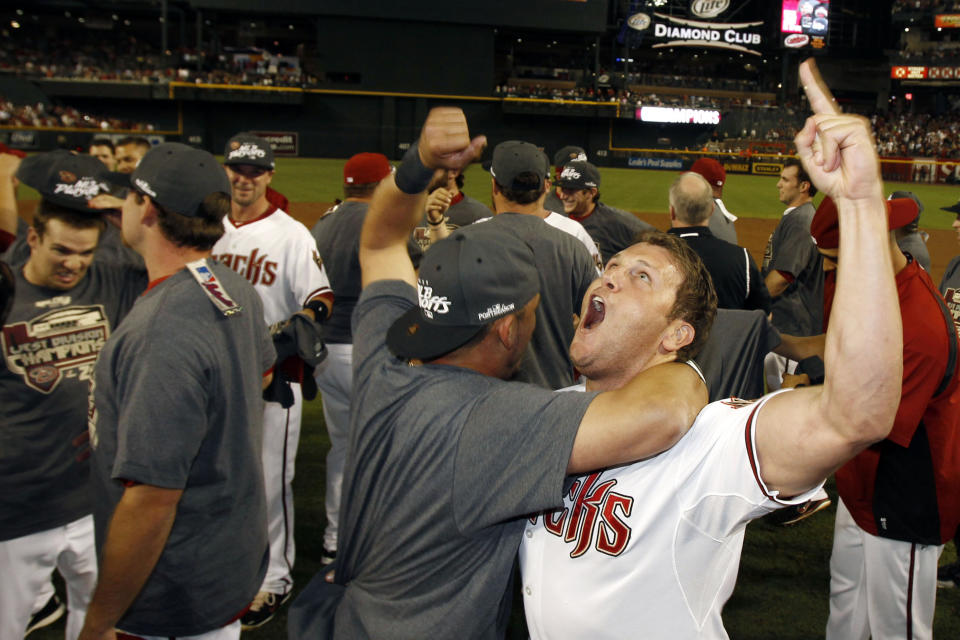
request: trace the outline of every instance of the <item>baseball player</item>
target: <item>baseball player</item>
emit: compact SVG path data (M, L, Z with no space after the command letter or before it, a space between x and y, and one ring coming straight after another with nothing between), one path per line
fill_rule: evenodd
M139 136L128 136L118 140L114 148L115 164L115 170L120 173L131 174L137 166L145 154L150 150L151 146L150 142L146 138Z
M417 276L405 246L423 211L426 188L436 168L461 168L478 154L484 139L470 140L462 110L438 107L429 113L418 144L409 151L395 174L384 179L373 198L361 235L360 256L364 288L354 314L354 389L334 585L320 575L309 585L290 612L290 638L317 637L322 628L336 638L372 637L411 638L472 636L490 638L503 636L510 600L506 593L524 523L518 516L559 501L565 474L645 457L670 445L686 428L706 397L704 386L691 367L671 363L636 378L622 394L558 394L529 385L505 381L517 367L533 332L541 290L535 258L526 240L502 226L489 221L461 228L426 252ZM340 594L339 607L329 599L318 608L313 597ZM662 402L664 388L676 389L679 397ZM496 170L496 178L513 187L513 180ZM532 216L514 215L537 223L541 229L550 229Z
M912 198L890 200L889 238L903 327L903 362L902 395L893 428L884 440L851 460L835 472L839 497L831 562L831 604L826 637L832 639L931 638L935 603L937 562L944 542L952 538L960 521L960 384L960 357L954 320L926 271L899 249L895 230L916 220L918 208ZM827 270L824 317L835 323L833 285L846 269L858 269L854 262L837 269L838 245L837 205L829 198L824 198L810 226Z
M260 465L263 405L261 390L271 374L275 354L257 294L245 279L209 257L211 249L223 232L222 218L230 211L230 184L213 155L178 143L164 143L148 152L132 175L123 209L123 238L144 257L151 284L104 346L97 364L89 414L95 530L101 570L79 639L100 640L132 636L146 640L176 637L204 640L236 640L240 634L239 617L260 586L269 559L262 469Z
M280 326L299 312L321 323L329 316L333 295L314 240L305 226L266 201L266 190L274 174L275 160L269 142L252 134L240 133L228 140L224 154L224 165L232 190L230 214L223 221L225 232L213 247L213 257L243 276L252 284L263 302L264 320L268 326ZM266 623L289 596L292 588L292 569L295 558L292 483L301 422L303 368L295 361L280 364L282 370L277 373L291 378L292 405L284 406L279 402L267 402L264 413L263 467L267 496L268 530L270 542L270 565L260 591L242 620L244 627L252 628Z
M573 145L568 145L558 150L553 157L553 165L554 169L553 178L554 184L559 179L563 166L573 161L588 161L588 157L585 150L581 147ZM548 211L560 213L564 212L564 208L561 196L561 191L559 187L554 187L549 189L543 205Z
M931 266L931 261L925 238L926 234L919 229L919 218L924 209L923 204L913 192L907 191L895 191L890 195L890 199L908 198L914 201L918 208L917 217L908 224L901 228L896 230L897 246L905 253L911 255L929 274Z
M439 238L430 237L431 230L442 224L448 233L458 228L489 217L492 213L488 206L462 192L464 177L463 172L447 170L438 173L428 188L428 197L423 218L420 225L414 230L414 235L423 251L434 241Z
M88 153L102 162L108 171L114 171L116 166L115 151L115 147L112 141L107 138L95 138L89 143Z
M584 161L574 161L565 166L556 182L564 208L564 213L573 220L581 223L597 246L604 265L617 252L633 244L638 233L645 230L653 230L652 226L638 219L631 214L609 207L599 201L600 173L594 165Z
M317 385L323 394L323 411L331 446L326 459L326 480L325 501L327 525L324 533L322 563L329 564L336 556L340 495L346 452L352 382L352 362L353 342L351 319L361 291L361 278L359 258L360 233L376 186L393 171L385 155L377 153L361 153L353 156L344 165L344 201L320 219L311 231L320 252L325 258L325 264L337 301L324 328L324 338L329 356L315 371ZM411 239L407 251L416 265L421 260L419 245Z
M87 199L109 188L103 181L104 166L93 157L60 151L32 156L18 165L17 179L38 190L42 197L25 238L30 252L26 261L12 266L17 293L0 332L0 393L4 428L0 437L0 566L5 567L0 585L0 638L22 638L25 633L56 619L61 606L50 585L51 574L56 568L66 581L68 611L66 639L77 638L96 578L93 526L84 439L90 381L98 352L147 284L144 272L91 261L105 223L100 213L87 207ZM1 227L14 228L16 212L4 208ZM0 202L13 190L9 176L0 180ZM9 156L2 156L0 163L10 170Z
M715 206L709 219L709 230L715 237L735 245L739 244L734 224L738 217L728 211L722 200L722 193L726 178L726 171L722 164L713 158L701 157L691 166L690 171L703 176L711 186Z
M773 394L754 402L731 400L712 403L700 413L691 429L669 450L638 463L579 476L570 487L562 509L532 517L521 540L522 587L529 631L532 638L648 637L653 638L727 638L719 612L734 587L745 526L751 520L784 505L804 501L841 463L889 433L899 397L901 329L886 230L886 210L869 123L864 118L840 115L807 61L800 69L815 114L796 138L798 152L820 188L838 199L843 227L843 261L859 267L839 274L834 324L829 335L826 384ZM694 345L695 332L677 343L663 341L677 330L665 318L686 315L690 299L685 294L690 248L673 237L648 232L636 245L616 255L588 296L571 353L587 380L585 392L617 388L637 370L678 356L676 345ZM861 304L864 290L871 291L871 305Z

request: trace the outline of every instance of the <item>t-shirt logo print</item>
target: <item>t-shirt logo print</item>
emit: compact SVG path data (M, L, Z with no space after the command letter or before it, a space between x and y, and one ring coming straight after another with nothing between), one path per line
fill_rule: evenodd
M419 305L424 315L428 318L434 318L434 313L441 314L446 314L450 311L451 303L447 297L434 295L433 288L428 284L418 280L418 285Z
M4 326L0 341L9 372L22 376L26 385L42 393L50 393L56 388L63 377L77 377L81 380L89 380L99 352L110 334L109 322L102 306L96 305L53 310L26 322L15 323Z

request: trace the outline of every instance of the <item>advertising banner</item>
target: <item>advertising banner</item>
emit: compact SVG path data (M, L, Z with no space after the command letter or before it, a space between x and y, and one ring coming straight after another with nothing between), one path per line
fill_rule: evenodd
M280 156L298 156L299 149L297 132L278 132L256 131L254 134L266 140L270 143L275 155Z

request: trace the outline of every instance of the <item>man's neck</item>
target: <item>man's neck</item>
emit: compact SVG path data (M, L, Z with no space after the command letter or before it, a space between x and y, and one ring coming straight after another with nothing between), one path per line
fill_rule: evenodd
M801 194L789 203L788 202L787 207L791 209L804 205L812 200L811 196L805 194Z
M597 202L590 202L585 212L579 214L574 212L570 212L569 217L577 220L581 220L586 218L590 216L596 209Z
M623 387L636 376L648 369L662 363L677 361L675 353L661 353L657 352L644 361L641 357L629 360L630 366L614 370L604 374L596 375L592 378L586 377L585 391L609 391L619 389Z
M239 206L236 202L232 202L231 207L231 212L230 217L232 221L243 223L256 219L266 213L271 206L264 196L248 206Z
M211 250L200 250L188 247L180 247L171 243L164 238L154 238L145 240L142 246L135 249L142 256L147 269L148 277L150 282L172 275L184 268L186 264L211 256Z
M347 202L354 202L367 203L369 204L372 200L372 196L370 197L347 197L342 201Z
M496 214L507 213L507 212L528 215L532 215L544 219L549 215L549 212L543 208L543 200L541 199L535 202L527 204L518 204L514 202L503 200L500 202L496 203Z

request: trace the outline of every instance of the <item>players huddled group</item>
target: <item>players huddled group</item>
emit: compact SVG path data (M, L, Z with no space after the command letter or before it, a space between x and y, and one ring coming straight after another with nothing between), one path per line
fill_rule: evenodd
M785 210L759 268L737 240L734 217L723 203L724 167L705 158L677 177L668 193L671 228L665 234L600 200L601 175L580 147L564 147L551 159L527 141L503 141L489 155L493 210L464 194L464 169L485 152L459 108L436 107L396 169L379 153L359 153L344 164L344 198L309 229L289 215L287 198L270 187L276 168L269 142L245 131L229 139L222 159L180 143L94 139L89 155L56 151L28 156L0 148L0 349L0 397L0 640L17 640L67 613L66 640L113 638L226 640L267 623L293 594L293 476L304 400L320 395L331 445L326 464L322 569L289 606L290 638L502 638L510 617L516 562L528 630L532 638L727 638L720 614L735 585L746 525L764 515L792 524L832 504L823 484L835 472L838 498L826 638L931 638L940 553L960 525L960 368L955 318L960 317L959 256L936 288L915 223L923 206L907 191L885 198L869 121L841 113L811 61L799 73L813 112L796 138L799 160L786 162L777 186ZM18 182L42 195L29 226L18 215ZM66 583L66 604L53 591L55 568Z

